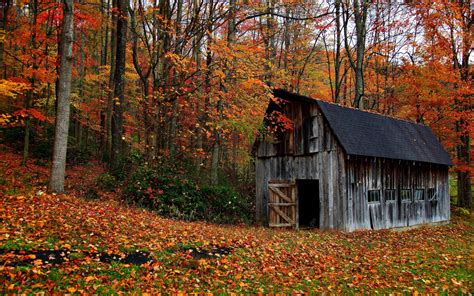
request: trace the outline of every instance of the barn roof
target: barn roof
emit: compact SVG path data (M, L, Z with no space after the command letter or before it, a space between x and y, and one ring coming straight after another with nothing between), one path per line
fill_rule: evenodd
M318 104L331 129L347 154L351 155L377 157L431 163L446 165L452 165L451 159L429 127L424 125L367 112L356 109L349 108L297 95L281 90L274 90L274 96L291 101L304 101Z

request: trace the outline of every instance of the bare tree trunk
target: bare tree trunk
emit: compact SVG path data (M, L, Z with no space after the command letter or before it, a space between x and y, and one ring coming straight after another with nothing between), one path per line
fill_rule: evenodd
M104 27L102 35L103 41L101 48L101 66L103 66L107 65L107 55L109 39L108 33L109 33L108 19L108 15L107 15L110 8L110 0L107 0L106 4L106 8L104 8L104 0L101 0L101 4L102 22L104 23ZM103 20L104 16L104 14L106 19L105 21Z
M110 0L105 0L107 1L101 0L101 17L104 24L101 33L101 39L103 39L103 42L101 42L101 61L100 65L103 66L107 65L107 61L109 44L109 37L108 12L110 8ZM105 160L105 155L107 155L107 124L106 122L107 118L106 116L107 110L100 109L100 118L101 136L100 143L100 147L99 154L100 152ZM102 101L104 99L104 95L107 95L107 103L108 101L108 92L104 92L106 86L104 82L101 82L99 88L100 86L100 96L99 101Z
M114 90L115 88L114 83L115 79L116 57L116 50L117 46L116 42L117 20L116 12L117 4L117 0L112 0L112 5L113 9L112 16L112 21L110 43L110 69L109 78L107 103L106 116L106 126L105 130L106 146L105 159L110 162L112 158L112 124L113 108Z
M127 0L117 0L117 10L118 14L117 18L116 37L116 58L114 80L113 114L112 115L112 151L111 168L117 168L119 163L120 158L123 154L124 145L123 134L123 106L125 102L124 98L125 86L125 72L126 50L127 26L127 22L128 4Z
M338 103L340 95L342 79L340 74L341 62L341 36L340 11L341 5L340 0L336 0L335 7L336 34L335 47L334 67L335 71L334 86L334 102Z
M25 120L24 138L23 157L22 165L25 166L29 156L30 133L30 123L31 121L29 117L26 117ZM29 90L26 95L25 98L25 108L28 109L31 107L32 95L33 90ZM32 86L34 86L34 82L33 80Z
M212 21L214 14L214 1L212 0L209 3L209 11L207 28L208 34L207 56L206 61L207 66L206 79L206 89L209 90L210 86L210 79L211 71L210 69L212 61L212 53L210 49L210 45L212 42L212 38L213 26ZM219 161L220 145L219 147L220 136L219 132L215 129L214 134L215 139L212 147L211 166L211 184L216 185L218 184L218 175ZM217 104L218 111L221 107L221 100L219 100ZM209 100L210 99L206 98L205 108L209 104Z
M132 60L136 71L139 76L142 83L143 89L143 124L144 132L145 154L145 159L150 160L151 158L152 142L150 139L150 131L149 124L150 126L149 113L149 89L150 85L149 80L150 74L152 73L155 62L152 55L150 58L150 64L145 72L140 64L138 58L138 34L136 18L135 11L132 9L130 9L131 22L132 38ZM143 7L140 1L137 8L143 13ZM143 29L144 34L146 34L145 29Z
M176 145L177 121L179 104L178 99L178 93L173 94L172 110L172 114L170 126L170 151L171 155L175 155ZM175 45L175 52L178 56L182 54L182 44L183 42L181 34L181 28L183 4L183 0L177 0L176 24L175 27L176 32ZM176 90L179 79L179 73L175 70L173 78L173 86Z
M51 177L49 186L49 190L53 192L64 192L64 186L67 148L69 122L71 83L73 58L72 53L74 26L74 18L73 14L74 6L73 0L63 0L63 15L61 38L59 53L60 57L57 110L54 147L53 154L53 159L51 171Z
M33 29L31 37L30 44L31 48L37 48L36 41L36 29L35 29L37 21L38 13L38 0L31 0L29 4L31 8L32 17L31 22L31 28ZM29 156L30 132L31 119L28 115L25 120L24 141L23 158L22 165L25 166ZM25 97L25 108L28 109L32 107L33 96L34 89L36 78L34 73L29 79L31 86L31 90L28 91ZM36 70L38 67L34 57L31 67Z
M205 111L200 101L196 105L196 111L198 115L198 125L196 128L196 151L200 152L196 158L196 170L199 172L201 168L202 158L200 153L202 152L203 148L204 137L203 132L205 124ZM196 70L198 74L201 70L201 55L200 51L201 47L201 43L203 36L203 30L198 30L193 39L193 55L196 65ZM202 5L198 5L198 0L193 0L193 14L195 19L198 19L200 7ZM201 86L199 90L202 91Z
M344 11L343 15L344 17L344 37L347 56L355 75L355 94L353 104L354 107L362 109L363 107L364 91L364 69L365 45L367 30L367 25L366 25L370 0L353 0L353 5L349 8L347 3L343 5ZM356 38L355 51L355 61L353 57L352 58L349 42L350 37L348 33L348 25L351 12L349 11L352 10L354 17Z
M7 75L6 70L6 68L4 64L4 45L6 32L8 11L10 7L10 0L5 0L2 9L0 12L1 13L0 20L0 70L2 73L1 75L0 73L0 77L6 79Z
M277 55L275 41L275 31L274 8L274 0L267 0L266 7L267 12L266 23L266 32L264 38L265 47L266 55L267 62L265 66L265 81L267 85L272 86L272 78L273 76L271 72L272 71L271 66L275 64L275 59Z

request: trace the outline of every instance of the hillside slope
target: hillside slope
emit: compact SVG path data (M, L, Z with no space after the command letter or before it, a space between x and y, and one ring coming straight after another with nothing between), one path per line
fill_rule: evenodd
M29 181L28 186L0 199L0 280L3 285L0 289L5 293L44 292L94 293L159 291L170 292L186 291L239 292L294 292L329 291L339 293L362 291L374 291L473 292L473 262L474 228L471 223L464 222L457 218L449 225L419 228L405 231L364 231L352 233L317 231L287 231L245 226L222 226L203 223L170 220L136 207L123 205L113 194L102 194L99 200L85 200L79 190L86 188L98 167L92 165L69 170L70 180L83 180L79 183L69 182L70 193L66 195L45 194L41 182ZM21 182L13 179L12 167L25 174L18 165L16 156L6 152L0 163L0 174L3 186L18 186ZM28 168L30 175L40 179L47 172L39 172L40 168L31 164Z

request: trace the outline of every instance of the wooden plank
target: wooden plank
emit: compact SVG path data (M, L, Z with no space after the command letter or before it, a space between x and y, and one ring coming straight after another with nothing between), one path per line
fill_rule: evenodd
M269 227L291 227L295 225L292 224L288 224L290 223L281 224L271 223L270 222Z
M298 204L294 202L290 203L281 203L277 202L275 203L269 203L269 205L278 206L295 206Z
M287 188L292 186L296 186L292 183L282 184L272 184L270 181L269 183L269 187L272 186L270 187L277 188Z
M299 208L298 193L298 189L295 185L293 192L294 192L294 201L295 203L294 212L295 226L296 229L299 229Z
M293 226L295 223L295 221L294 221L289 217L282 211L277 207L273 206L270 205L270 209L274 210L277 214L279 214L280 217L287 221L287 222L292 224Z
M274 186L269 184L269 190L273 191L273 192L286 201L290 203L294 201L293 200L285 194L279 189L275 187Z

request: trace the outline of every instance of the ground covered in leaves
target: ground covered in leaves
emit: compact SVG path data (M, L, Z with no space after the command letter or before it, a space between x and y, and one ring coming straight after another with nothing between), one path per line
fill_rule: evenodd
M325 291L337 293L377 291L472 293L474 284L473 252L474 230L472 220L455 217L451 224L434 227L424 227L403 231L361 231L350 233L319 231L287 231L245 226L222 226L196 222L188 222L165 219L145 210L123 204L112 194L99 193L100 199L88 200L86 187L93 186L91 179L100 168L96 165L72 168L68 172L68 195L53 195L44 193L44 180L47 170L30 162L26 168L19 167L19 157L3 150L0 168L2 196L0 202L0 286L2 293L46 292L87 293L135 292L154 291L174 292L183 291L187 292L208 291L219 293L234 292L263 293L274 292L304 292ZM21 178L28 178L27 187Z

